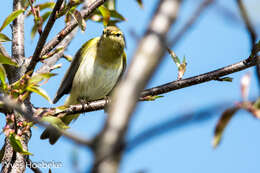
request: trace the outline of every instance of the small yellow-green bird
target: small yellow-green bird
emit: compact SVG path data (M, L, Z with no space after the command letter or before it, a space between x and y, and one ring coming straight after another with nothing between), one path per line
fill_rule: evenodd
M109 26L104 29L101 37L97 37L92 39L88 41L79 49L74 58L61 83L61 84L53 101L55 103L65 94L70 94L67 99L64 105L67 106L82 103L82 101L87 102L104 98L104 97L108 96L119 80L123 73L125 69L126 65L126 55L124 51L125 45L125 41L124 36L120 29L114 26ZM50 144L54 144L61 135L57 133L53 133L50 129L46 129L41 135L41 139L49 139ZM67 115L61 119L67 126L72 120L77 118L80 114L76 114L72 115Z

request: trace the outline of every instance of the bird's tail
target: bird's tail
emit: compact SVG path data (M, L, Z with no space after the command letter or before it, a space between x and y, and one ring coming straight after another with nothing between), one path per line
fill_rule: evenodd
M49 139L50 144L52 144L52 145L56 143L59 138L60 138L61 134L55 130L54 130L51 128L46 128L42 134L41 133L40 139ZM70 114L72 115L67 115L61 118L61 120L65 123L63 124L69 125L70 123L73 119L77 119L79 115L80 114ZM68 106L73 104L77 104L78 103L74 101L69 97L71 96L69 96L64 105L64 106Z

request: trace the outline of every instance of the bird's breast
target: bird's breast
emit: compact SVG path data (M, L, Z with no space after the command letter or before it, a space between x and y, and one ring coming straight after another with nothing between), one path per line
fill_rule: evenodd
M123 58L118 58L118 61L114 61L113 64L109 65L110 64L104 64L100 63L97 58L94 58L95 54L90 55L90 53L82 62L74 78L72 88L73 92L70 93L75 93L73 97L74 98L82 97L87 99L89 101L94 100L101 99L108 95L109 93L113 88L116 84L121 73L123 69Z

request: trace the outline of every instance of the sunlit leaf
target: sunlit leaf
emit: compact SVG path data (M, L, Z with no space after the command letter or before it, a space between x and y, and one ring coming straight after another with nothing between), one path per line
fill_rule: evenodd
M230 108L223 112L223 113L216 126L214 134L214 138L212 144L215 149L219 144L221 140L222 136L223 133L225 128L229 122L230 120L233 116L240 108L236 107L231 107L233 108Z
M40 9L41 10L48 8L53 9L55 5L55 2L48 2L41 4L37 5Z
M178 80L182 79L183 76L186 71L186 65L187 67L186 59L184 56L183 61L179 66L178 69L178 79L177 77Z
M0 28L0 32L9 24L22 13L25 11L22 9L19 10L13 11L4 21L1 27Z
M2 64L6 64L14 66L18 67L16 66L18 66L16 62L12 61L12 59L8 57L7 57L0 53L0 63Z
M110 15L111 16L109 11L106 7L102 5L103 6L98 7L98 8L101 13L103 17L103 25L106 26L108 25L110 19Z
M45 80L47 80L51 77L55 76L57 74L46 72L48 73L40 73L32 76L29 80L29 85L32 85L37 84L42 81Z
M109 10L111 17L118 19L123 20L123 21L126 20L122 15L115 10Z
M178 69L178 78L177 78L178 80L182 79L183 76L186 71L186 65L187 67L186 59L184 56L183 60L181 64L180 60L176 54L171 49L167 48L168 53L169 53L172 58Z
M61 130L64 130L69 128L70 127L66 125L60 118L52 116L44 116L42 119L42 121L45 121L49 123L53 126Z
M9 37L2 33L0 33L0 42L4 42L11 41L11 39Z
M5 90L7 85L6 84L6 80L5 82L6 77L6 73L4 68L2 64L0 64L0 75L1 85L3 89L4 90Z
M20 153L24 155L33 155L33 154L24 149L21 143L21 137L18 136L13 133L10 133L9 138L10 142L12 146L15 151Z
M167 48L167 50L170 55L174 61L177 67L179 67L181 63L179 59L174 52L175 51L170 50L172 49Z
M148 101L153 101L159 98L162 98L164 96L156 95L154 96L146 96L141 100Z
M51 104L52 102L50 98L46 92L46 90L45 92L42 88L35 86L31 85L27 87L26 90L32 92L36 93L40 95L50 102Z
M81 15L81 13L77 10L75 10L73 14L72 12L72 15L77 22L80 27L82 31L85 31L86 27L86 23L84 19Z

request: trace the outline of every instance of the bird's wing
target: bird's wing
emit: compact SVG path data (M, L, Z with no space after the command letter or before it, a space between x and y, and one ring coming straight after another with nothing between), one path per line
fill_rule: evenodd
M56 103L64 94L68 94L70 91L72 87L73 80L76 73L83 58L82 54L85 54L88 49L94 45L96 45L98 42L100 38L98 37L96 37L86 42L78 51L75 56L73 60L70 65L70 66L61 82L60 86L53 101L53 103Z
M119 77L119 81L121 79L126 69L126 67L127 59L126 54L124 50L123 57L123 68L121 73Z

